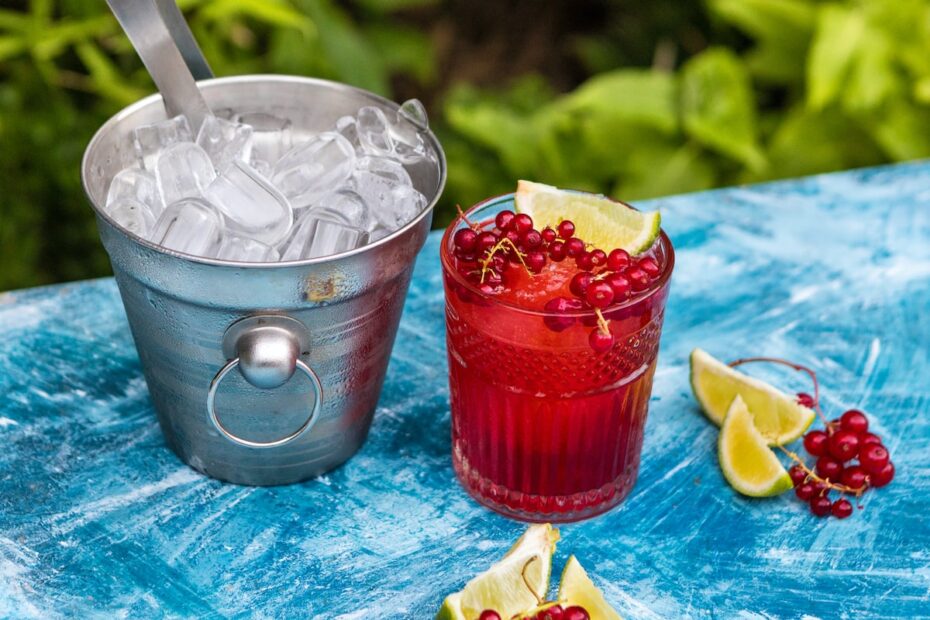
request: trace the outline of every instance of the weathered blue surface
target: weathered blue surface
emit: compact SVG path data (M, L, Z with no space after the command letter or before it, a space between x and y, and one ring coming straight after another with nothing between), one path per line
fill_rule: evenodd
M569 553L577 553L613 604L628 618L825 618L930 617L930 418L930 164L915 164L657 200L678 254L639 481L626 503L604 517L564 528L554 570L559 571ZM450 461L442 295L434 235L420 259L380 406L367 446L346 466L317 481L285 488L241 488L204 478L181 464L162 442L113 281L105 280L0 295L0 609L0 616L217 617L430 618L443 597L500 556L524 528L475 505L455 483ZM899 469L893 485L867 495L864 509L845 521L814 519L792 495L753 502L734 495L717 472L714 430L697 411L687 385L687 353L696 345L724 357L764 354L787 357L817 368L824 384L824 404L831 413L854 405L870 412ZM760 367L756 371L800 390L803 379Z

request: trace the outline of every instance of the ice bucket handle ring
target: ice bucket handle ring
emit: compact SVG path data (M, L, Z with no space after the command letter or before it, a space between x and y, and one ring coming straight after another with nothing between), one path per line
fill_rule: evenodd
M289 317L276 315L246 317L232 324L224 335L223 348L228 360L211 381L207 399L207 408L210 421L221 434L234 443L251 448L270 448L280 446L295 440L308 431L317 421L323 398L322 384L316 372L299 357L309 349L309 337L303 324ZM300 427L285 437L265 442L246 439L235 434L223 425L218 416L215 404L216 393L223 379L235 368L239 369L244 378L252 385L261 389L274 389L286 383L298 369L309 379L314 389L314 399L309 415Z

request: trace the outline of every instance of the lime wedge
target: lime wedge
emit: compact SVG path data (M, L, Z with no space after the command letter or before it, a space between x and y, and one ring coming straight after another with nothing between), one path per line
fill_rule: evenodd
M602 196L563 190L547 185L519 180L515 197L515 211L530 215L539 227L548 226L556 227L561 220L571 220L575 226L575 235L589 244L608 252L619 247L634 255L644 252L652 246L660 232L660 212L641 212Z
M745 495L753 497L767 497L779 494L793 487L791 478L756 427L746 404L740 395L736 395L725 417L718 439L718 455L723 475L734 489Z
M795 399L764 382L741 373L714 358L701 349L693 349L690 358L692 390L706 416L719 427L736 395L740 395L747 405L757 428L769 445L783 445L800 438L815 418L814 411L797 403Z
M592 620L621 620L619 614L608 604L603 595L590 578L573 554L569 559L562 573L558 596L560 604L565 608L575 605L584 607Z
M437 620L476 620L481 612L488 609L496 611L502 618L509 618L537 606L539 602L538 596L545 597L548 590L551 567L551 558L560 534L548 524L531 525L504 557L487 571L472 579L462 591L449 595L436 616Z

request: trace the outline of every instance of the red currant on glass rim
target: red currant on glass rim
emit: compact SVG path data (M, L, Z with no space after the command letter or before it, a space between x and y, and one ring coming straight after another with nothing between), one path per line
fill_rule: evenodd
M500 615L496 611L492 610L484 610L479 614L478 620L502 620Z
M573 237L575 230L575 226L572 221L568 220L564 220L559 223L557 228L558 236L565 240L569 240Z
M497 228L503 231L509 228L514 219L515 215L512 211L508 210L503 210L496 215L495 222Z
M572 606L565 609L562 616L562 620L590 620L590 617L587 611L581 606Z

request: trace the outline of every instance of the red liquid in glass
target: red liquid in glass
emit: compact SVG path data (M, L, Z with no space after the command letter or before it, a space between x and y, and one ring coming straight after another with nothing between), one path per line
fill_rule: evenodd
M449 358L453 464L463 486L481 503L507 515L535 521L572 521L604 512L619 503L631 489L636 479L668 284L665 274L659 278L658 285L623 305L605 312L616 344L609 352L597 353L588 345L588 335L594 326L592 314L579 315L572 326L558 333L547 327L541 314L544 303L558 295L568 296L568 280L577 270L572 259L549 264L534 280L517 266L505 272L506 291L485 298L472 289L448 267L455 266L448 233L442 247L447 301L447 341ZM664 236L655 254L664 270L671 269L671 248Z

